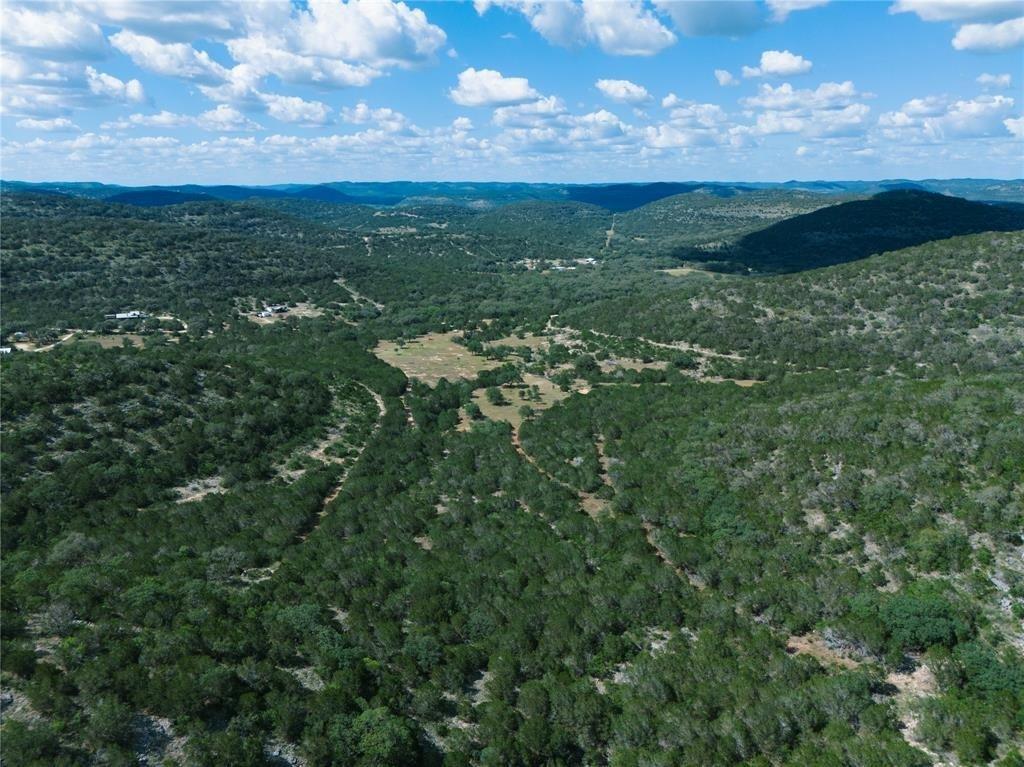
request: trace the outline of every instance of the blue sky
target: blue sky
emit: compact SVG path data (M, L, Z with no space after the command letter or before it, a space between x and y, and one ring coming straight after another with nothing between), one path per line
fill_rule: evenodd
M1024 2L999 0L879 0L875 2L684 0L477 0L473 2L394 3L389 0L207 0L87 0L45 3L11 1L2 8L2 176L28 180L96 180L115 183L270 183L393 179L569 181L849 179L1024 176Z

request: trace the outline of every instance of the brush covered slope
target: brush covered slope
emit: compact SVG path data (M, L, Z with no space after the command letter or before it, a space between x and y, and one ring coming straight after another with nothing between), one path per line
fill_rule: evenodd
M648 234L673 239L654 222L698 195L677 195L613 218L606 209L542 199L482 212L445 204L387 210L296 199L141 208L54 195L4 195L3 283L2 430L2 746L5 765L360 765L647 765L831 767L1017 764L1024 739L1024 357L1024 233L988 231L922 243L836 266L773 277L672 269L664 252L617 249L626 216L649 217ZM808 193L774 191L722 198L731 231L807 211L779 207Z
M758 271L796 271L852 261L887 250L893 250L960 235L989 231L1007 231L1024 229L1024 206L1014 204L996 205L975 202L913 189L902 189L880 193L867 200L852 201L779 222L743 237L737 244L736 251L730 258Z

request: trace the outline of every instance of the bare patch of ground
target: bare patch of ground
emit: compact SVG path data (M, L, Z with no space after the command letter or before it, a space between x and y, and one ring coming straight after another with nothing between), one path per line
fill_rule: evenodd
M318 692L326 686L324 681L312 666L294 668L284 667L278 667L278 669L292 675L299 683L302 687L313 692Z
M658 360L647 362L634 358L620 358L616 357L600 361L600 368L603 373L613 373L618 370L632 370L636 371L645 370L663 370L667 368L669 363L663 360Z
M791 636L787 641L786 649L788 653L813 657L823 665L828 666L836 666L847 669L856 668L861 664L856 660L831 647L827 641L817 632L813 632L800 636Z
M305 767L308 763L299 753L296 745L280 740L272 740L264 746L264 755L268 763L274 767Z
M43 721L42 715L34 709L26 695L18 690L7 686L0 694L0 724L9 720L17 721L27 724L34 724Z
M194 480L185 485L174 488L173 491L178 494L177 503L185 503L200 500L208 495L216 493L222 493L226 491L223 485L223 481L220 475L203 479Z
M306 318L313 318L323 316L323 310L312 304L301 302L289 308L287 312L273 313L266 317L261 317L256 313L247 313L246 316L250 321L260 325L269 325L286 320L291 317Z
M184 764L187 739L183 736L175 736L170 719L144 714L136 714L131 721L133 751L136 753L137 764L143 767L159 767L165 764Z

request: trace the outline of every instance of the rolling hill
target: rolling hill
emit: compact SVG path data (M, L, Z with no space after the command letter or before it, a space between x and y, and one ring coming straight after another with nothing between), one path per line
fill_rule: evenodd
M876 253L909 247L940 239L988 231L1011 231L1024 229L1024 209L1016 206L986 204L913 189L901 189L878 194L866 200L851 201L780 221L743 237L732 252L723 258L757 271L774 272L798 271L857 260Z
M133 205L143 207L151 207L180 204L189 202L208 201L215 200L213 196L201 193L182 192L165 189L149 189L119 193L107 198L107 202Z

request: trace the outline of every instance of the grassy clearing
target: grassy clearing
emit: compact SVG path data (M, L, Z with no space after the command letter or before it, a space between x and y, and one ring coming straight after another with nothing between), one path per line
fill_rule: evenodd
M691 267L684 266L682 267L678 267L656 270L662 273L675 277L680 277L693 274L704 275L709 275L710 273L705 270L703 270Z
M568 396L572 392L565 392L546 378L534 374L526 373L523 377L524 386L508 385L500 387L507 404L494 404L487 398L485 390L478 390L473 393L473 400L480 408L484 416L492 420L505 420L518 430L523 418L519 411L523 405L528 405L536 412L542 411Z
M487 344L488 347L499 347L503 346L512 347L524 347L534 350L545 348L552 342L551 336L540 336L530 333L526 333L521 337L514 335L507 336Z
M472 379L481 371L497 367L498 363L475 354L453 340L458 334L454 332L428 334L406 342L381 341L373 351L384 362L400 369L409 377L419 379L430 386L435 386L442 377L451 380L462 378Z
M102 335L89 335L79 339L83 342L96 343L103 348L119 348L123 346L125 339L133 346L142 347L145 342L145 337L139 334L127 333L122 334Z

